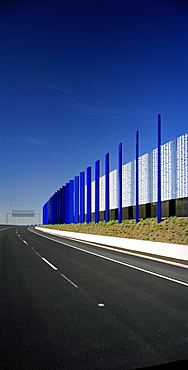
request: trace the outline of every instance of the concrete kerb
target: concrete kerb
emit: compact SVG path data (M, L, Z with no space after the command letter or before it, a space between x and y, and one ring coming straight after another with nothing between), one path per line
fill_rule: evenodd
M35 227L35 229L48 233L53 235L60 236L87 242L119 249L120 250L127 251L139 254L142 254L168 260L173 260L171 261L182 263L188 265L188 246L186 245L164 243L132 239L123 238L98 235L80 233L64 231L46 228L40 227Z

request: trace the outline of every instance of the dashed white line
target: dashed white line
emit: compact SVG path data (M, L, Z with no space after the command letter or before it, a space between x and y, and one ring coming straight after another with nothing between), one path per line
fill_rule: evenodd
M28 244L24 239L23 241L27 246Z
M58 240L48 236L39 234L29 229L29 231L33 232L33 233L45 238L46 238L57 243L59 243L67 246L72 248L97 257L125 266L136 270L139 271L164 279L181 285L186 286L188 287L188 283L186 283L182 281L174 279L170 277L153 272L152 271L141 268L134 265L129 264L103 255L89 251L79 247L74 246L63 241L62 242Z
M69 279L64 275L61 273L61 276L64 278L76 288L78 288L77 285L76 285Z
M41 259L42 256L37 252L35 252L37 256L38 255Z
M42 256L42 260L48 264L49 266L55 270L58 270L57 267L56 267L51 263L43 257Z

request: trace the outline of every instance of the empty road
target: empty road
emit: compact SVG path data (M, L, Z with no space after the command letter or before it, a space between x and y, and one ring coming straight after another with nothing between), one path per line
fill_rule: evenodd
M0 273L1 295L1 369L131 369L140 368L182 360L188 360L188 269L91 245L60 237L51 236L27 227L15 226L0 226Z

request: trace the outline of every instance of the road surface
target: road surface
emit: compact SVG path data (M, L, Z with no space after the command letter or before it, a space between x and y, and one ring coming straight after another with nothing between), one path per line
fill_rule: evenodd
M60 237L51 236L27 227L15 226L0 226L1 333L1 369L129 369L142 368L150 366L188 359L188 270L185 268L103 248Z

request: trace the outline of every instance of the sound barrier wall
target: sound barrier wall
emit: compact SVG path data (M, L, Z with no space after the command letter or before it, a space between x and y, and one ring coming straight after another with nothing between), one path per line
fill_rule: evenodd
M104 213L103 219L107 221L109 220L110 211L134 207L136 203L136 159L131 162L122 165L122 143L118 148L118 169L111 171L109 169L109 152L105 157L105 175L100 177L100 161L95 162L93 182L91 179L92 170L90 166L83 172L54 193L51 198L47 201L43 207L43 224L90 222L92 214L95 222L99 222L99 214ZM160 146L161 154L160 158L161 166L161 202L173 200L184 199L187 201L188 193L188 134L185 134L165 144ZM159 179L158 168L158 147L152 151L143 155L138 158L138 192L139 206L156 203L158 200L158 183ZM119 221L121 223L122 213L116 213ZM183 214L187 212L184 204L184 209Z

